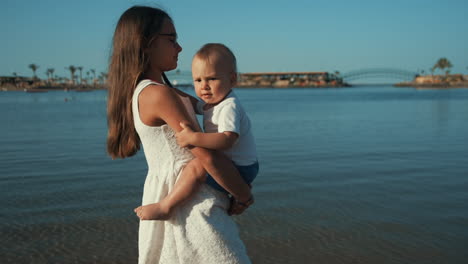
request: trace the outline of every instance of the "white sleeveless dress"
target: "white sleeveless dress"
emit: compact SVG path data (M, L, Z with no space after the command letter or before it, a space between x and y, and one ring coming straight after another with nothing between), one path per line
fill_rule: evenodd
M240 238L237 226L231 217L226 214L229 201L226 195L213 189L204 183L203 185L191 199L176 209L172 218L167 221L140 221L139 234L139 263L152 264L181 263L208 264L251 263L247 255L245 247ZM167 125L156 127L147 126L141 121L138 109L138 96L143 89L150 84L159 84L149 80L142 80L137 86L133 96L132 105L134 124L140 138L148 165L148 172L144 187L142 205L158 202L170 192L186 163L194 158L187 149L179 147L176 142L173 130ZM197 123L194 111L190 103L190 99L180 96L191 118Z

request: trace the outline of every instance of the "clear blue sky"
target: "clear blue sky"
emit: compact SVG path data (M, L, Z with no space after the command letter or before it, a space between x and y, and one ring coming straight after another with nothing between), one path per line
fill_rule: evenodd
M462 0L368 0L354 1L350 0L258 1L171 0L157 1L94 0L70 1L66 0L0 0L0 76L16 74L29 77L33 73L27 66L32 63L39 65L38 75L44 79L46 68L54 68L57 75L68 76L69 72L64 68L70 65L83 66L85 71L94 68L97 72L106 71L112 34L117 20L123 11L135 4L157 5L167 10L174 20L180 43L183 48L179 61L179 70L189 70L192 54L203 44L209 42L219 42L227 44L237 55L239 72L268 71L337 71L344 72L366 68L382 67L412 70L427 70L441 57L447 57L454 65L452 73L468 73L468 0Z

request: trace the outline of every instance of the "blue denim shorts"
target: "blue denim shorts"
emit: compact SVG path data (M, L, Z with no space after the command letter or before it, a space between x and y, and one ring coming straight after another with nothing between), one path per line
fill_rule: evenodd
M241 176L247 184L251 184L256 177L259 171L259 166L258 162L253 163L255 164L244 166L239 166L235 164L234 163L235 166L238 170ZM208 174L207 173L207 178L206 183L212 187L217 190L228 194L228 192L222 187Z

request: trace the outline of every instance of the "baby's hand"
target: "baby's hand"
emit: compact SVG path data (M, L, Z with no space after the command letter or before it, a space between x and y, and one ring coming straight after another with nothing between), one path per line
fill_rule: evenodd
M254 200L253 195L245 202L241 202L236 200L235 198L231 197L230 204L230 206L228 210L228 215L239 215L241 214L254 203Z
M182 147L187 147L191 145L191 139L194 133L194 132L188 125L184 123L180 123L180 125L182 128L182 130L175 135L176 137L177 143Z

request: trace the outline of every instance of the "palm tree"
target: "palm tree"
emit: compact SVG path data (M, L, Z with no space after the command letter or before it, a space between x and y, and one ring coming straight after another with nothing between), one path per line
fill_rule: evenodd
M83 67L82 66L79 66L75 68L79 71L80 81L80 85L82 82L82 73Z
M65 69L69 70L71 74L71 80L72 84L75 84L75 74L74 74L77 68L75 66L71 65L69 67L65 67Z
M95 84L96 80L96 73L95 69L90 69L90 71L93 75L93 84Z
M55 68L48 68L46 71L46 75L48 76L48 80L51 81L53 81L53 75L55 70L53 69Z
M448 75L450 71L450 67L451 69L453 66L450 61L446 58L440 58L437 62L433 67L434 69L438 68L443 71L446 68L448 68L447 72L446 70L446 75Z
M102 80L102 84L105 84L106 82L106 80L108 76L108 74L104 72L101 72L100 75L100 79Z
M28 66L33 72L33 78L35 79L37 78L36 74L36 70L40 67L39 66L33 63L34 64L29 64L29 66Z

